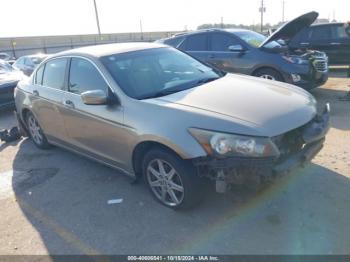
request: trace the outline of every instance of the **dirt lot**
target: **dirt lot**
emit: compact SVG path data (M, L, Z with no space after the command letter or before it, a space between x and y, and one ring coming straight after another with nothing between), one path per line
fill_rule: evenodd
M0 254L184 254L350 254L350 115L350 101L339 101L350 89L350 78L331 78L325 87L312 91L321 107L327 102L331 102L332 114L332 127L327 138L325 147L312 163L305 168L294 172L261 192L256 193L241 189L225 195L210 193L202 204L197 209L184 212L176 212L163 207L153 200L144 185L131 185L130 180L113 170L61 149L57 148L47 151L38 150L28 139L0 146ZM10 127L14 122L11 112L0 113L0 129ZM108 206L106 201L122 197L123 203Z

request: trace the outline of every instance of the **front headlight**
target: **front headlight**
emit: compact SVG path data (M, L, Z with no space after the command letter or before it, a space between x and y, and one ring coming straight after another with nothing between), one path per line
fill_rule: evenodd
M291 56L282 56L282 58L290 63L295 64L308 64L309 62L308 60L300 58L301 57Z
M261 137L255 137L238 135L222 133L194 128L190 128L189 131L192 135L202 146L209 155L224 156L230 156L253 157L274 157L279 155L279 151L276 146L269 138Z

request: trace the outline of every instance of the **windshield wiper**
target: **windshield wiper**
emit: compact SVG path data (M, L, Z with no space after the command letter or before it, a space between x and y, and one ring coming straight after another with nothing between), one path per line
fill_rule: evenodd
M195 83L195 86L201 85L207 83L214 81L220 78L221 77L212 77L208 78L204 78L199 80Z
M204 78L190 83L186 83L186 85L177 86L170 88L163 89L151 95L145 96L140 98L140 99L144 99L155 98L172 94L178 92L182 91L198 86L215 80L221 78L219 77L212 77L210 78Z

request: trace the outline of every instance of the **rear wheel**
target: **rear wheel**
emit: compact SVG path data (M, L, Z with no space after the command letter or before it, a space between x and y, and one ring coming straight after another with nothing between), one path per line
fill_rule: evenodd
M187 208L191 207L198 203L202 199L203 185L203 180L197 176L195 169L191 163L184 160L172 153L162 149L154 149L149 151L144 158L143 165L143 172L144 178L153 196L161 203L166 206L174 209Z
M273 69L269 68L263 68L254 73L254 76L270 80L281 81L279 82L284 82L284 80L281 74L277 71Z
M26 115L26 121L28 132L32 140L36 146L42 149L48 149L50 146L45 135L44 135L43 131L40 126L38 122L34 116L31 112L28 112Z

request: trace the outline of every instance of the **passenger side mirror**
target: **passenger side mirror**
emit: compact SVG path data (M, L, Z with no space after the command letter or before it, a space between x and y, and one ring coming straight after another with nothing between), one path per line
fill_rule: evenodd
M228 50L234 52L244 52L245 50L242 45L238 44L236 45L232 45L228 47Z
M108 98L106 93L104 91L100 90L90 90L92 91L88 91L81 93L81 98L84 104L89 105L103 105L107 104L107 102Z

